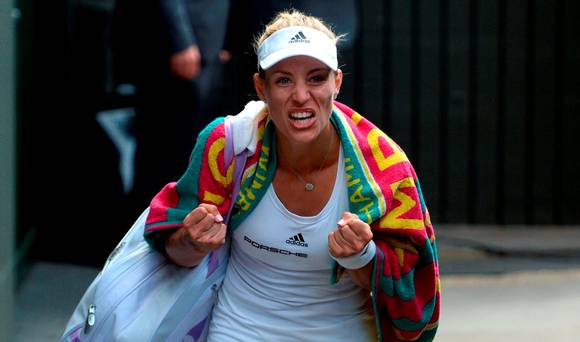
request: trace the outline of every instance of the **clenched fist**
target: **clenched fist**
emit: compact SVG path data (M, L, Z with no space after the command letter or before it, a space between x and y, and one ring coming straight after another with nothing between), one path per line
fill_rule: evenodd
M329 233L328 240L329 251L332 256L336 258L342 258L351 256L361 252L372 239L373 235L372 231L369 225L358 218L358 216L349 212L345 212L337 224L337 229Z
M177 264L186 267L192 267L198 265L201 261L209 252L217 249L225 243L227 229L219 212L216 206L210 204L202 203L188 214L183 221L183 226L174 233L167 239L165 247L167 254L172 261Z
M189 244L194 248L195 252L205 254L222 246L225 242L226 230L226 226L223 222L223 218L216 207L213 205L203 203L189 213L185 218L183 222L183 226L184 234L181 235L184 242Z

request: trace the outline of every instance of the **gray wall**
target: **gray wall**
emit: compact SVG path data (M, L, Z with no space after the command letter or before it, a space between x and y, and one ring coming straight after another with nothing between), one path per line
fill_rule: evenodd
M577 135L580 130L580 48L580 27L577 23L580 2L573 0L532 1L516 0L450 0L428 1L385 0L362 2L363 21L356 88L360 91L355 98L358 110L383 128L407 153L417 171L434 222L493 224L580 224L580 208L576 195L580 187L580 160L577 156L580 143Z
M0 9L0 341L11 341L12 331L12 318L14 291L14 279L13 275L14 255L15 203L15 124L14 97L14 23L12 17L12 1L1 2Z

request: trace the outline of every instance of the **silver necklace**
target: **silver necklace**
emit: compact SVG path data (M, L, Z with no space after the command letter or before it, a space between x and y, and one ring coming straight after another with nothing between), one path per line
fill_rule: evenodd
M295 170L292 166L288 165L289 168L301 181L305 183L304 188L305 190L309 192L314 191L315 187L314 183L306 180ZM324 166L329 154L330 154L331 148L333 144L334 139L332 139L328 149L325 155L320 167L315 173L319 173L324 167Z

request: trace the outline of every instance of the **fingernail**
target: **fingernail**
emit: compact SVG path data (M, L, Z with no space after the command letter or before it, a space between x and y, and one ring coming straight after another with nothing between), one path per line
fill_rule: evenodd
M223 216L222 218L221 214L217 214L215 217L215 222L216 222L220 223L224 221Z
M337 223L337 225L342 226L343 226L347 223L346 222L344 219L340 219Z

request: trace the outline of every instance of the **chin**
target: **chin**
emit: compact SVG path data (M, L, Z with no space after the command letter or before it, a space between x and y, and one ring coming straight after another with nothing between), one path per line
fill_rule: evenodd
M291 140L297 143L304 144L311 144L317 141L320 135L320 131L316 131L300 132L296 134L292 134L291 136Z

